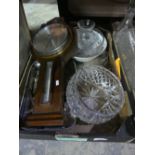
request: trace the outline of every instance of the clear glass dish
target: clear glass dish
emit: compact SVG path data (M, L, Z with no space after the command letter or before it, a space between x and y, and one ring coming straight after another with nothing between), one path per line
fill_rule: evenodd
M114 74L105 68L100 66L92 65L90 66L85 66L81 68L73 75L68 84L66 93L67 103L69 107L71 115L78 118L83 121L87 123L93 124L97 124L104 123L111 119L117 114L118 114L122 107L124 103L124 93L123 88L120 82Z

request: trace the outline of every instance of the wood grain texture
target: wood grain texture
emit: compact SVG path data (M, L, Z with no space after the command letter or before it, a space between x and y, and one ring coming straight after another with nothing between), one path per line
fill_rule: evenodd
M53 74L52 86L51 93L51 97L52 95L50 102L46 104L42 104L42 100L43 88L44 80L45 68L45 64L41 69L41 75L39 79L37 92L36 93L35 100L34 113L48 113L59 112L61 113L63 109L63 97L62 93L63 89L62 86L62 82L61 78L62 72L63 71L59 63L54 65ZM56 80L59 84L60 85L56 85Z
M53 120L56 119L54 120L59 119L63 119L63 115L61 114L32 114L34 115L29 115L27 118L27 120Z
M26 121L26 126L36 127L45 126L61 126L65 123L64 122L63 120L37 120L39 121L33 120L35 121Z

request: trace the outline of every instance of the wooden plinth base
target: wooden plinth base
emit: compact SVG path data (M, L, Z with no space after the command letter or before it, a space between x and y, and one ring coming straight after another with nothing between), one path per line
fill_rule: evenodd
M56 63L55 63L53 67L52 77L51 81L52 79L51 85L52 83L51 92L51 100L47 103L42 103L42 99L44 84L45 66L45 64L42 64L40 72L40 74L37 89L36 94L34 97L34 103L33 110L33 114L29 115L26 120L26 126L34 127L34 126L38 127L39 126L60 126L64 125L63 114L62 116L63 110L63 84L62 80L63 74L63 69L60 64Z
M26 126L32 127L47 126L45 127L50 126L63 126L64 124L63 115L59 114L31 114L33 115L29 115L27 118L26 122Z

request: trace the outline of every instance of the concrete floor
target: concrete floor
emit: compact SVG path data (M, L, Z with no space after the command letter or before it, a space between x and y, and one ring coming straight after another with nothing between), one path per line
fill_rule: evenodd
M117 143L89 142L65 142L59 141L35 140L28 140L20 139L20 155L134 155L135 147L135 145L133 144Z
M134 155L135 150L135 146L134 144L120 143L111 143L91 142L68 142L52 141L42 140L44 141L38 140L32 140L20 139L19 148L20 146L20 155ZM34 0L23 0L26 2L31 2L29 3L24 3L24 8L25 10L28 23L30 29L35 29L39 27L42 23L44 23L53 18L59 16L57 4L52 2L56 1L54 0L46 0L44 4L43 2L45 1L41 0L38 1Z
M41 0L40 1L36 3L36 1L34 4L34 0L33 1L31 0L32 1L28 3L24 3L24 8L26 16L28 23L30 29L33 30L39 28L41 24L45 23L55 17L59 17L59 13L57 3L55 2L54 4L54 0L53 1L49 0L46 0L45 3L41 3ZM50 3L46 3L49 1L50 1Z

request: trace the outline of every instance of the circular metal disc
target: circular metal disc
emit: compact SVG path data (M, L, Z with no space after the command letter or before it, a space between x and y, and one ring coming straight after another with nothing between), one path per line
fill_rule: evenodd
M57 53L61 50L63 49L66 44L68 40L68 31L67 27L64 24L56 23L45 27L38 32L35 36L33 40L33 47L35 51L35 55L40 56L50 56Z

